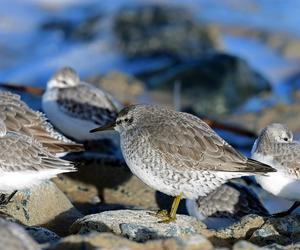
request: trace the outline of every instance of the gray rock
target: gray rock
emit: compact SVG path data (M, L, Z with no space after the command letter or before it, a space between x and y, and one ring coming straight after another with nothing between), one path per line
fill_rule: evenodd
M74 221L82 216L73 206L66 196L56 187L56 185L49 181L27 190L17 192L10 203L6 206L0 208L0 212L4 213L17 220L21 223L28 226L42 226L51 230L60 235L64 235L68 233L68 228Z
M201 23L194 16L191 12L184 8L180 7L161 5L145 5L136 7L123 7L116 15L114 23L114 30L119 48L127 55L131 57L147 56L166 55L173 57L174 59L183 58L198 58L204 52L222 47L218 29L213 26L208 26Z
M180 250L194 250L198 249L205 250L212 250L213 248L212 244L204 237L200 235L193 235L187 236L183 239L176 238L172 238L157 240L151 240L144 243L138 243L116 235L109 233L92 233L85 235L76 235L68 236L49 248L51 250L80 250L84 249L86 250L103 249L126 250L124 249L137 250L165 250L169 249Z
M268 219L262 227L253 232L252 236L251 236L250 240L256 244L263 245L267 245L275 243L282 245L286 245L300 241L300 215L291 215L281 218L272 218Z
M41 227L35 226L37 227L33 226L31 227L27 227L25 228L27 232L34 240L40 244L47 243L52 243L58 241L60 238L57 234L48 229Z
M71 227L70 231L73 233L86 233L94 231L103 232L113 232L120 235L125 236L130 239L141 242L151 239L156 239L170 237L177 237L181 238L187 235L192 235L200 233L201 229L205 228L205 225L199 222L194 218L183 215L177 215L177 219L175 222L167 223L158 223L159 219L152 214L155 212L136 210L117 210L115 211L109 211L97 214L89 215L76 221Z
M29 235L21 226L15 223L11 222L9 222L1 218L0 219L0 250L38 250L42 249L39 246Z
M248 239L256 229L258 229L265 223L265 219L262 217L254 214L250 214L243 217L240 221L233 224L226 228L217 230L209 230L205 229L201 231L202 235L210 239L210 240L214 245L219 246L232 247L233 244L239 240L246 239Z
M296 250L300 249L300 243L298 242L299 243L295 243L284 246L279 244L274 243L269 245L264 246L263 250L264 249L273 250Z
M190 107L194 112L204 114L225 114L234 111L248 99L260 93L266 92L270 92L271 88L270 82L260 74L251 68L246 61L236 56L222 53L208 53L196 61L187 62L174 66L169 69L153 75L145 80L152 89L151 93L155 96L156 92L162 92L172 96L174 87L174 82L178 81L181 82L181 93L182 103L184 107Z

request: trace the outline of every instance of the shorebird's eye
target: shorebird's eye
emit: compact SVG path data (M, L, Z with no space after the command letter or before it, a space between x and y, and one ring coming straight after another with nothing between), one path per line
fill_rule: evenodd
M288 141L288 138L286 137L285 136L284 141Z
M122 124L121 123L121 120L117 120L116 123L118 125Z
M133 118L131 117L132 118L128 119L128 122L129 124L133 122Z
M130 120L127 118L125 118L124 121L127 122Z

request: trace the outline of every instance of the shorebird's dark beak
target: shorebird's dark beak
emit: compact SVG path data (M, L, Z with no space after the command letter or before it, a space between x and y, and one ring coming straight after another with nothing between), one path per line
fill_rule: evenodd
M115 120L114 122L109 123L109 124L96 128L93 129L88 132L93 133L101 131L114 130L114 128L116 124Z

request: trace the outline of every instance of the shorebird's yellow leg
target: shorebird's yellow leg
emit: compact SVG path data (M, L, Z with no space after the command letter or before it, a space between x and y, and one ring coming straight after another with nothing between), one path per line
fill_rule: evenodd
M180 195L175 197L173 202L172 205L170 213L170 217L176 219L176 213L181 200L183 195L181 192Z
M179 205L183 195L181 192L181 194L177 196L174 198L170 212L167 214L166 215L164 211L164 218L166 218L161 221L158 222L161 223L168 223L172 221L175 221L176 219L176 213Z

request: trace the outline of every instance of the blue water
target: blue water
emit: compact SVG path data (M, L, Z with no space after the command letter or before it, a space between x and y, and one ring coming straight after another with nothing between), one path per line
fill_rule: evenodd
M126 5L144 3L142 0L128 1L123 0L113 1L79 0L57 0L53 1L39 0L12 0L0 3L0 53L1 57L0 68L0 81L6 81L19 82L35 86L45 86L45 82L53 72L60 67L67 65L74 67L83 77L94 74L104 73L116 69L131 73L136 73L145 69L158 67L169 64L168 60L127 62L113 46L111 36L111 21L116 11ZM269 1L249 0L245 1L231 0L219 1L215 0L185 1L158 1L153 0L148 2L162 2L168 4L181 5L192 10L202 20L209 22L251 27L256 27L274 31L283 31L300 37L299 15L300 1ZM264 74L273 83L281 81L299 66L298 64L283 58L274 51L256 41L224 34L223 39L226 51L239 55L244 58L256 69ZM91 41L66 40L61 32L48 32L40 30L41 24L54 19L62 19L74 23L79 22L92 13L104 15L99 31Z

